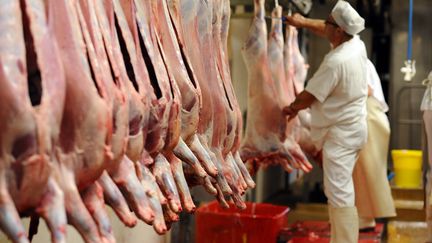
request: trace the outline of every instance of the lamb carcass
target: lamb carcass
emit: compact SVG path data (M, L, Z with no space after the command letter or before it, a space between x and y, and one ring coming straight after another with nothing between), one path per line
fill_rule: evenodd
M184 50L179 47L179 40L181 35L171 21L166 0L157 2L158 13L156 14L158 21L158 28L155 28L161 39L162 48L165 54L165 61L168 71L174 78L180 90L182 102L181 119L181 136L179 142L173 151L176 156L192 166L208 192L214 194L215 190L210 181L209 176L202 166L197 158L190 149L188 144L194 144L199 118L199 113L201 101L199 85L196 79L194 71L185 55ZM207 170L212 169L207 166Z
M126 197L131 207L141 219L152 225L155 216L146 193L139 180L136 174L134 166L128 166L127 158L123 158L126 146L128 126L127 106L125 90L122 86L121 79L118 79L116 85L111 74L113 73L107 59L106 50L107 48L102 41L102 35L99 26L94 6L93 1L86 1L81 3L82 12L88 24L92 42L86 44L89 46L94 46L98 59L99 68L104 71L105 77L102 73L99 77L97 72L94 77L103 79L106 83L107 92L113 98L113 102L108 99L104 99L112 108L114 125L111 140L111 145L113 158L106 161L106 171L99 180L99 184L102 186L104 195L125 224L131 226L136 223L135 217L129 212L124 199L116 186L108 175L110 175ZM108 238L114 239L110 231L109 221L105 212L99 206L104 202L97 202L97 197L92 193L86 192L84 195L91 198L84 201L92 208L93 215L99 227L99 231ZM94 187L87 191L94 192L99 187ZM154 228L163 230L163 226L157 227L157 222ZM109 43L109 37L104 40ZM103 17L101 13L98 17ZM107 47L112 49L112 46ZM111 60L112 64L115 61Z
M306 78L308 66L305 61L300 51L298 43L298 30L294 27L287 24L285 34L284 59L285 67L285 71L287 82L294 84L294 92L296 96L299 93L304 90L304 85ZM310 113L308 108L299 112L298 116L293 120L297 120L295 124L296 132L296 140L304 152L310 156L319 160L319 152L315 145L311 142L310 127Z
M174 149L174 153L180 158L190 164L194 170L194 174L198 175L199 184L203 185L209 193L216 194L216 190L213 186L209 177L207 176L203 178L199 167L195 165L198 160L209 176L215 177L217 174L217 170L212 161L208 153L201 144L198 138L197 133L200 117L200 112L202 108L202 95L196 72L186 47L183 27L181 23L180 8L181 6L179 0L167 0L168 7L173 29L175 33L175 37L171 37L174 41L173 46L176 51L177 55L181 55L179 66L180 70L178 74L189 75L177 80L182 96L182 139L188 147L181 145ZM194 152L191 154L187 151L187 147L191 149ZM169 33L165 33L166 37ZM161 34L162 39L164 35ZM169 35L172 36L170 31Z
M201 49L199 44L201 40L197 29L203 24L198 19L198 13L199 1L184 0L186 1L173 1L170 5L170 13L175 16L179 12L180 18L173 18L174 23L177 23L176 26L181 26L181 28L177 27L178 30L183 30L183 35L184 40L183 45L184 50L190 61L189 62L195 72L197 81L200 83L202 106L199 113L198 134L201 140L202 135L212 126L212 120L213 116L212 109L212 100L209 98L211 93L207 85L201 85L206 79L206 71L203 65ZM212 163L213 163L210 157L206 158L210 160L203 161L211 164L207 166L204 166L210 174L216 176L217 174L217 170ZM207 140L203 145L207 153L209 152ZM191 148L195 154L199 155L199 151L195 150L194 145ZM177 21L181 22L179 25ZM200 140L199 143L204 142ZM209 172L213 170L213 173Z
M280 92L272 75L267 54L267 30L264 18L265 13L264 4L265 0L255 0L255 14L249 34L243 50L244 57L248 70L249 81L248 90L248 110L245 139L243 141L241 154L244 160L257 160L278 161L287 171L291 171L293 167L309 171L311 166L299 149L287 139L287 122L281 111L283 107L283 101ZM279 73L283 74L283 66ZM283 65L283 59L281 58L282 63L279 65Z
M174 1L170 6L171 15L175 15L176 11L180 11L180 22L183 33L185 54L189 57L190 63L194 70L201 89L202 99L202 107L199 118L198 131L199 142L203 146L210 158L204 161L204 167L209 171L205 163L211 164L211 162L218 167L216 178L218 184L215 189L220 189L219 193L223 192L228 195L232 194L232 191L228 185L222 172L221 163L217 161L222 157L220 150L223 147L217 144L222 142L221 137L227 133L223 131L227 126L222 124L226 122L223 104L216 98L211 97L221 93L217 78L217 74L214 61L212 57L212 25L211 27L212 13L211 2L197 1L182 1L180 5ZM203 159L202 152L198 147L192 145L191 148L201 161ZM213 115L216 109L222 114L216 118ZM213 125L216 121L219 125ZM176 22L175 17L172 21ZM214 87L212 91L211 84ZM217 159L216 155L220 156Z
M278 18L282 18L282 8L278 5L274 10L272 15L275 19L272 20L272 27L269 39L269 44L268 51L270 68L272 73L273 78L279 91L281 106L287 106L295 100L296 92L295 84L296 78L294 58L294 38L298 37L291 34L294 27L288 25L287 29L288 33L286 35L285 46L284 44L282 28L282 22ZM302 150L299 144L302 129L300 121L298 117L296 117L287 122L285 144L294 155L298 158L307 161L307 159Z
M129 77L133 84L134 89L130 89L132 95L136 97L140 96L144 103L144 110L137 109L136 114L145 113L137 116L132 113L129 114L131 131L129 137L134 139L133 143L128 143L128 151L115 176L113 177L115 182L120 186L123 193L126 197L130 206L137 215L143 220L148 223L152 223L156 231L161 234L166 232L166 226L158 213L160 210L160 204L154 204L154 199L156 192L156 188L150 187L143 187L143 182L137 179L142 176L137 169L142 156L146 153L144 145L149 127L149 113L151 108L151 104L156 98L150 83L149 75L143 59L139 45L134 15L132 8L131 2L122 1L122 6L119 1L111 1L105 4L107 11L113 13L113 17L110 23L114 26L113 31L115 37L113 39L115 54L123 60ZM125 181L129 181L128 186L122 187ZM152 211L152 217L148 211L150 207Z
M86 27L80 16L79 5L77 1L49 1L54 13L52 17L54 25L54 32L60 48L61 57L65 68L67 93L60 135L59 158L59 183L65 195L65 204L69 223L73 224L87 242L100 242L102 238L108 240L98 232L98 227L81 199L79 192L83 192L94 184L106 167L105 160L112 158L110 143L110 137L112 133L112 112L106 101L107 96L105 83L96 78L96 73L101 71L95 64L95 57L89 48Z
M205 184L204 185L211 194L215 190L212 185L205 170L203 168L196 157L183 140L183 136L188 142L196 132L199 117L200 99L199 95L190 78L195 79L192 69L189 68L189 74L186 68L177 39L173 25L172 25L166 1L153 1L154 6L153 9L156 10L153 14L158 24L154 28L160 39L160 47L164 62L167 68L168 73L175 81L181 92L182 105L181 116L181 127L182 133L174 147L172 146L165 148L166 157L170 161L179 193L186 211L190 211L195 209L184 175L182 165L181 159L185 162L190 164L195 170L196 175L200 177ZM171 149L174 153L170 152Z
M240 196L244 193L247 188L247 185L240 171L232 153L236 137L238 137L238 127L239 119L238 106L232 86L229 71L227 66L228 62L222 42L222 35L227 35L226 31L228 31L227 22L226 18L230 18L224 13L225 5L230 3L220 0L213 2L212 12L213 10L212 32L213 54L215 62L215 66L219 89L219 100L224 109L226 117L225 130L226 133L222 135L220 144L221 148L221 159L223 172L231 189L233 190L233 196L234 201L238 207L243 208L245 207ZM220 113L215 113L215 117L218 117Z
M154 28L157 23L152 12L155 6L149 1L140 1L136 0L131 2L136 8L135 24L138 28L138 36L141 49L146 65L150 75L150 80L155 90L156 95L158 99L153 105L151 124L149 124L149 132L146 143L146 149L151 157L147 159L154 160L153 171L157 182L168 201L171 208L175 213L179 213L182 209L177 188L176 188L170 165L165 157L167 152L174 148L178 141L180 136L180 100L178 88L172 78L167 71L163 58L163 53L160 46L160 41Z
M0 22L0 28L5 34L0 39L0 91L1 107L0 115L1 119L0 126L3 131L0 136L1 184L1 217L0 224L1 228L13 242L28 242L27 235L24 231L19 218L18 212L28 216L28 212L35 212L43 217L51 231L53 241L58 242L64 241L64 229L66 221L66 216L64 210L63 194L53 177L52 170L55 165L55 146L57 146L65 96L65 84L64 75L56 43L53 37L52 22L48 23L45 13L52 14L52 9L45 6L43 1L21 1L21 6L19 1L1 1L0 11L3 21ZM32 92L33 100L28 96Z
M212 23L217 25L218 19L217 11L219 11L218 7L218 3L213 2L199 1L197 4L197 20L199 24L197 30L198 38L196 43L201 51L202 70L205 71L203 77L205 79L200 80L200 87L204 90L204 85L208 91L212 91L207 95L203 94L203 102L208 98L212 108L208 112L210 113L211 123L204 126L200 138L203 144L208 144L209 153L219 172L216 177L217 183L216 188L219 194L223 194L227 196L233 196L233 189L229 185L226 176L231 176L232 171L229 165L225 160L222 153L224 141L227 135L227 126L230 121L228 116L227 109L228 106L226 97L222 89L222 82L220 74L217 69L215 45L213 38L213 31L218 31ZM237 197L239 193L234 193ZM241 200L236 200L240 202Z
M127 143L126 155L131 158L138 160L143 150L146 124L149 116L149 89L142 80L145 79L145 69L140 69L137 73L134 68L137 64L134 54L133 43L134 42L125 44L123 32L115 19L111 1L96 0L95 7L97 18L103 38L105 49L111 70L108 70L112 75L116 83L123 91L129 105L129 114L125 116L128 120L128 137L124 139ZM107 168L107 172L99 179L99 183L103 186L105 199L109 205L113 207L115 211L126 225L133 226L136 220L130 216L129 211L118 188L114 185L114 181L125 195L131 207L140 218L147 222L151 222L152 214L148 208L148 204L146 199L139 200L139 195L144 193L136 185L140 183L135 173L134 167L130 170L125 154L119 160ZM128 50L123 50L125 54L121 54L121 46ZM126 72L126 65L131 69ZM127 44L133 47L126 48ZM136 191L131 188L137 188Z
M240 158L239 150L243 131L243 120L241 110L236 96L231 78L229 61L228 56L228 37L231 9L229 0L224 0L222 4L222 14L220 36L220 42L223 46L220 48L218 48L219 52L219 59L218 66L222 73L222 78L224 86L229 102L233 108L236 116L234 132L234 141L233 139L230 153L232 154L234 161L237 166L233 168L240 170L238 172L240 179L243 179L246 184L249 188L254 188L255 184L250 175L243 162ZM229 148L231 145L225 145Z

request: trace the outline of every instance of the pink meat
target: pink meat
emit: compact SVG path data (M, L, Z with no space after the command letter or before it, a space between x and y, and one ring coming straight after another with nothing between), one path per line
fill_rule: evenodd
M238 169L240 170L239 176L243 178L244 181L249 188L254 188L255 184L252 179L250 175L243 162L241 161L239 153L240 144L242 136L243 128L243 122L241 110L237 99L231 79L230 69L228 57L228 39L229 25L231 12L230 1L228 0L224 0L222 4L222 12L221 29L220 33L221 35L220 40L223 47L219 49L220 57L221 61L222 59L220 70L223 70L223 78L225 90L227 94L230 103L233 107L236 114L235 131L235 135L231 151Z
M193 87L190 85L179 84L182 96L182 107L184 108L182 111L182 137L185 142L185 145L181 145L182 141L180 141L180 146L174 149L174 153L180 158L190 164L194 169L196 174L202 177L202 173L196 162L195 157L210 176L216 176L217 170L212 161L208 153L202 145L197 135L197 130L202 112L202 94L198 80L199 80L199 76L196 72L191 58L187 48L186 44L185 33L183 29L181 14L180 10L181 6L179 0L167 0L167 2L169 13L172 23L172 27L175 31L178 44L178 49L183 59L182 61L184 64L189 76L190 82L193 82ZM208 177L206 177L201 179L207 191L214 194L216 189L212 186ZM194 152L192 153L188 152L188 148ZM176 42L173 47L177 49ZM192 101L196 101L192 107ZM161 33L161 37L166 36Z
M240 195L243 194L247 186L239 172L237 165L231 152L233 148L236 132L238 114L234 104L236 101L235 96L232 92L232 86L224 50L222 44L222 32L227 30L222 30L222 25L224 16L224 7L225 1L219 0L213 3L212 39L213 47L213 54L215 61L215 66L219 89L219 95L217 98L223 107L226 115L225 132L222 137L221 148L221 162L224 175L228 183L234 194L232 198L238 207L244 208L245 206L241 199ZM224 23L224 28L227 28L225 21ZM217 117L219 113L215 113L216 117Z
M100 242L101 238L96 225L81 199L77 189L84 190L98 179L106 167L105 160L111 156L111 149L109 145L112 124L112 119L110 109L104 99L107 95L104 83L97 79L93 79L101 71L94 66L96 56L92 52L91 47L88 43L87 30L85 25L80 16L78 1L49 1L55 11L52 17L54 25L54 33L59 44L61 57L65 68L66 82L66 99L60 135L59 157L60 167L60 185L65 195L65 204L69 223L74 225L87 242Z
M129 141L126 154L117 168L109 173L115 183L119 188L133 212L142 220L151 225L156 216L150 205L150 199L147 195L145 188L143 188L135 170L134 164L138 163L145 152L144 145L149 126L148 121L150 110L151 99L155 99L151 85L150 86L149 76L139 49L137 45L137 39L130 27L135 25L129 25L129 21L132 21L133 17L132 13L124 11L119 2L113 1L105 2L105 10L107 11L108 21L112 34L111 42L116 62L122 73L125 80L128 80L130 103L134 108L129 114ZM156 229L156 231L161 233L165 232L164 226ZM107 36L106 40L110 40ZM127 78L124 74L127 73ZM123 208L122 212L126 211Z
M165 163L166 159L171 151L178 143L180 136L181 121L180 116L180 99L178 87L168 72L164 59L165 54L161 48L160 40L154 28L157 24L154 14L157 11L155 3L148 1L136 1L130 1L136 11L135 22L138 27L139 34L138 35L143 56L150 74L150 80L159 99L153 108L153 124L150 124L150 131L148 135L146 146L147 151L154 160L154 174L159 185L164 195L169 201L171 208L175 213L179 213L182 209L181 204L170 166Z
M277 85L283 85L283 82L274 80L270 66L268 56L267 30L264 18L265 13L264 6L264 0L255 0L255 16L246 42L243 51L244 58L247 66L249 79L248 90L248 105L247 124L245 138L242 145L242 157L244 160L259 161L268 161L274 163L280 163L287 171L291 171L292 166L306 170L310 170L310 165L305 158L303 154L296 144L292 144L292 140L287 140L287 128L289 125L282 113L283 104L285 95L281 97L280 89ZM283 74L279 67L278 76Z
M156 6L154 6L155 12L153 13L156 18L157 24L154 28L160 38L161 49L163 54L163 59L169 74L175 81L181 92L182 105L181 120L182 135L189 141L195 133L198 124L199 98L198 94L190 78L182 57L180 48L178 44L174 29L172 25L167 6L166 1L155 1ZM183 171L181 159L190 164L195 170L197 175L203 178L208 176L195 156L183 140L181 136L174 148L166 148L164 154L171 163L171 167L177 187L179 191L183 207L189 212L195 209ZM192 75L192 71L188 72ZM191 113L191 108L194 108Z
M281 101L282 106L286 106L295 100L296 92L296 85L295 87L296 79L296 64L294 58L295 54L294 39L298 37L291 34L294 27L288 25L286 34L285 45L283 40L282 25L281 21L273 20L272 25L272 29L269 41L269 61L274 79L278 85L280 92ZM307 161L307 159L302 150L299 144L301 137L302 127L299 118L297 117L288 122L286 130L286 138L285 143L295 156L302 160ZM280 18L282 15L282 8L276 8L273 13L273 17Z
M19 219L18 213L31 209L44 218L52 232L53 241L64 241L64 233L58 230L65 227L66 220L64 210L63 196L52 176L52 169L55 165L54 158L54 148L57 144L63 110L65 94L65 81L62 67L58 54L57 46L52 34L52 26L48 24L45 12L52 13L50 9L46 9L42 1L21 1L21 7L18 1L1 2L0 15L4 18L0 25L0 29L7 34L0 38L0 74L1 96L0 127L4 130L0 136L1 186L1 228L13 242L29 242ZM33 101L29 97L29 92L35 93Z
M308 66L300 52L298 44L298 33L295 27L287 25L285 33L284 59L286 79L288 83L292 83L294 87L289 92L291 98L304 90L304 83L306 79ZM311 142L310 125L310 113L308 109L299 112L298 116L292 120L292 130L295 131L294 138L305 153L319 160L319 152L315 145Z

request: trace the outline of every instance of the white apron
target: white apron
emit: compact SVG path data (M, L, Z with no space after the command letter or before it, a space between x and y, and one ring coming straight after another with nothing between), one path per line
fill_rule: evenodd
M391 189L387 177L387 162L390 133L390 126L386 115L382 110L381 105L378 100L371 96L367 101L367 114L368 136L367 142L360 152L358 160L354 168L353 176L355 192L355 204L358 210L359 217L371 218L392 217L396 216L394 202L391 193Z

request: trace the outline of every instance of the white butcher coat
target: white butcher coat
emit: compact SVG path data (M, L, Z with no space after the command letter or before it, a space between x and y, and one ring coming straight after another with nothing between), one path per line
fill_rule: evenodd
M334 207L349 207L354 206L354 191L352 179L352 171L358 156L358 152L365 143L367 139L366 102L368 92L366 74L367 53L364 44L357 35L350 40L345 42L329 52L325 57L318 70L309 81L305 89L318 100L311 105L311 133L312 139L318 148L323 148L324 187L330 205Z
M385 100L384 96L380 79L373 63L368 59L367 62L367 79L369 84L372 89L372 97L374 97L379 103L383 112L388 112L389 108L388 105Z

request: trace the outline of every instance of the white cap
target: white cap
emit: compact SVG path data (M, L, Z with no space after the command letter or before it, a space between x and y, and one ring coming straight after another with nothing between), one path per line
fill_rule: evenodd
M347 33L351 35L353 35L357 34L362 31L365 27L364 26L364 20L348 2L341 0L339 0L332 10L331 14L336 23Z

